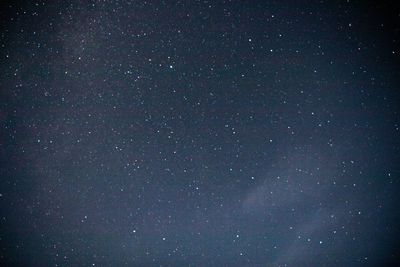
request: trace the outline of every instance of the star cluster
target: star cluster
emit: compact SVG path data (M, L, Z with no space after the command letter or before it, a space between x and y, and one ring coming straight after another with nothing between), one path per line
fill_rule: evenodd
M0 264L7 266L394 266L399 255L398 198L400 169L399 62L399 10L390 4L346 1L307 1L296 3L280 1L31 1L27 3L9 2L1 7L0 67Z

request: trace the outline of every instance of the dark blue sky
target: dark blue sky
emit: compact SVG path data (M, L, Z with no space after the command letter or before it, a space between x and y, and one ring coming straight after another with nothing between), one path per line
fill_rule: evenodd
M399 10L394 4L363 1L66 1L25 2L12 1L1 5L0 20L0 266L395 266L399 253L398 201L400 168L399 63Z

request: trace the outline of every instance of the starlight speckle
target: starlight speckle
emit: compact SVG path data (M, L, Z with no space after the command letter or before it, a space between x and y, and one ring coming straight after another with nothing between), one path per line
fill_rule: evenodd
M6 1L0 12L1 31L0 38L0 266L348 266L397 266L400 246L399 211L400 122L399 65L399 9L389 1L327 1L301 2L295 5L281 1L73 1Z

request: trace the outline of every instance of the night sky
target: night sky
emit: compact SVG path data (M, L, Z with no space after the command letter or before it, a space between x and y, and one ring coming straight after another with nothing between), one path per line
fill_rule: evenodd
M395 266L400 254L400 10L388 1L57 1L2 1L0 12L0 266L284 266Z

